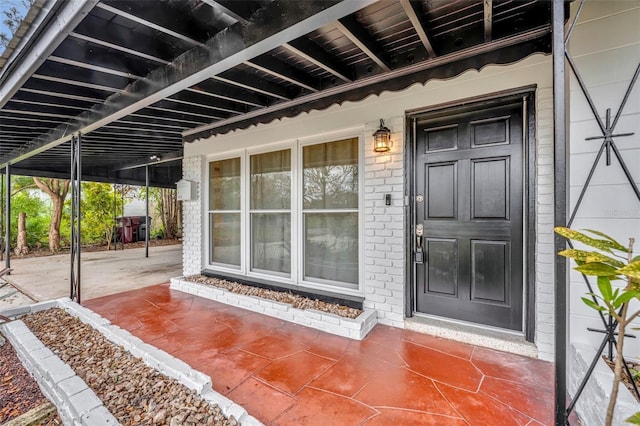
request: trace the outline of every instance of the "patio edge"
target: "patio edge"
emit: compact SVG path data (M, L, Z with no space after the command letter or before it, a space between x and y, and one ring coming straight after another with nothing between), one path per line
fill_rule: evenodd
M102 334L112 343L121 346L134 356L142 359L146 364L198 393L208 403L217 405L225 416L235 418L242 426L263 426L262 422L250 415L243 407L213 390L211 378L203 373L194 369L186 363L134 336L126 330L114 325L108 320L93 311L74 302L67 298L63 298L51 301L42 302L27 306L18 307L0 311L0 315L14 318L52 308L59 308L76 317ZM40 353L49 353L57 359L67 369L84 384L85 388L97 398L91 389L63 362L48 349L22 322L18 320L0 325L0 329L17 327L19 335L24 334L29 343L23 351L25 358L19 357L30 373L32 368L43 368L43 373L33 374L42 389L40 378L46 379L52 369L43 367L38 364L41 359L46 358ZM103 406L105 412L111 416L115 422L107 421L99 423L95 415L85 423L83 416L80 423L74 420L73 412L67 413L72 415L66 418L70 424L75 424L91 426L119 424L109 411ZM54 402L57 408L64 410L67 402L63 400L60 405ZM43 392L49 398L49 392ZM15 346L13 337L10 341ZM16 326L11 324L21 324Z
M121 425L116 419L104 406L101 400L75 372L36 337L22 321L17 320L0 325L0 330L11 344L15 350L24 367L36 381L42 392L55 406L61 419L65 425L97 426L102 425ZM55 303L48 307L57 307Z
M377 323L377 314L375 310L365 309L357 318L353 319L339 316L334 314L312 309L301 309L295 308L289 304L253 296L248 296L234 293L225 289L201 284L186 280L182 277L171 278L170 289L201 297L218 302L272 317L339 336L361 341L373 328Z

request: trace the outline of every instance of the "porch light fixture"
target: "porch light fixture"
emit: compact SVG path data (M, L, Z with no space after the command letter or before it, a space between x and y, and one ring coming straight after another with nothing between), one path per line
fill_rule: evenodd
M383 119L380 119L380 126L378 130L373 134L374 140L374 152L388 152L391 148L391 132L389 128L385 127Z
M149 157L150 161L159 161L161 158L160 157L156 155L153 155Z

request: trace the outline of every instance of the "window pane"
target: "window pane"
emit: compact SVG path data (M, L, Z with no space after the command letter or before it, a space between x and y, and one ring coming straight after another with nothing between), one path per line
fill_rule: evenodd
M234 158L225 160L210 162L209 199L209 210L240 210L240 158Z
M240 248L241 234L240 213L210 213L210 220L211 240L210 259L210 263L221 263L240 267Z
M290 209L291 176L291 150L284 150L251 156L251 209Z
M290 274L291 268L290 241L291 218L290 214L272 213L264 214L256 213L251 215L252 245L252 269L256 269Z
M345 140L303 147L303 165L304 209L313 209L358 208L358 138L353 138Z
M330 213L324 214L308 213L304 215L305 225L305 278L316 278L352 284L358 284L358 213Z

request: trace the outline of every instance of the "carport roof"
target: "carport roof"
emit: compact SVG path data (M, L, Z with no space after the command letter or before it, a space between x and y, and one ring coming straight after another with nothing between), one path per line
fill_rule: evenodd
M15 39L0 60L0 168L10 163L14 173L68 178L70 159L69 140L73 134L83 134L83 179L143 183L144 171L133 166L151 164L151 184L168 187L180 179L183 143L348 101L354 101L387 90L398 90L436 78L448 78L485 65L510 63L536 52L550 53L550 2L531 0L418 0L344 0L340 1L232 0L91 0L79 1L37 0Z

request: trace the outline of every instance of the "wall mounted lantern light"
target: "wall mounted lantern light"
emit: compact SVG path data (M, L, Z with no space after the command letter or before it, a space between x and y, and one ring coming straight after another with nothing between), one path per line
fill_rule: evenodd
M378 130L373 134L374 140L374 152L388 152L391 148L391 132L389 128L385 127L383 119L380 119L380 126Z

